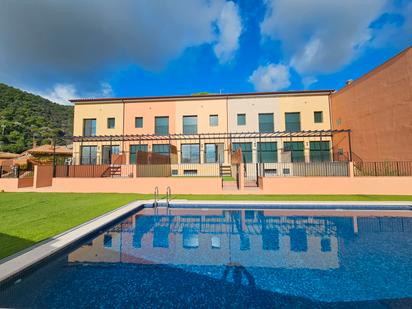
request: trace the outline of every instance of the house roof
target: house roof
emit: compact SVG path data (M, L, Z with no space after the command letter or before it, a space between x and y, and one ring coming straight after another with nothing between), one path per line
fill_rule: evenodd
M54 152L59 155L72 155L73 151L72 149L66 146L56 146L54 150L54 146L50 145L41 145L28 150L27 151L29 154L34 155L49 154L53 154Z
M288 91L266 92L244 93L217 94L182 95L168 96L154 96L132 97L106 98L84 98L74 99L68 100L73 103L90 102L118 101L143 100L162 100L185 99L195 100L198 99L205 99L237 97L243 97L266 96L287 95L318 94L331 94L335 90L303 90L299 91Z
M4 152L0 152L0 159L13 159L18 157L21 155L14 153Z

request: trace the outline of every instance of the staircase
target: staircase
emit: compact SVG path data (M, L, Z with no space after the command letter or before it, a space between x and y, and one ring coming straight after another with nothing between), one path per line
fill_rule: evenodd
M222 177L226 176L230 177L232 176L232 172L231 165L220 165L220 176Z
M106 171L102 174L102 177L120 177L121 175L121 165L110 165Z

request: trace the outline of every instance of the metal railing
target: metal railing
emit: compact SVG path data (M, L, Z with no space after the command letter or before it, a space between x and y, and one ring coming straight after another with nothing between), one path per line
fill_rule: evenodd
M349 176L348 163L343 161L341 162L294 162L286 163L288 162L276 163L264 163L246 164L245 171L245 176L247 180L255 180L257 176L270 177L278 177L297 176L301 177L322 176Z
M136 177L198 177L220 177L220 165L217 163L183 163L181 164L136 164Z
M376 162L365 162L354 162L354 176L412 176L412 161L398 161Z

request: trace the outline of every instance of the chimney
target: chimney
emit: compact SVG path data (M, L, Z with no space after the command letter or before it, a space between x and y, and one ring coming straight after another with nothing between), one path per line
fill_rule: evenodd
M37 147L37 141L33 135L32 144L32 148L33 148Z

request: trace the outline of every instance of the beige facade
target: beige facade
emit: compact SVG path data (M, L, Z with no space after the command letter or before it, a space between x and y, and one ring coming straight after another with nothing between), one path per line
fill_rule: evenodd
M183 158L183 152L193 146L192 152L199 153L199 162L193 163L220 163L229 164L233 143L251 142L253 155L250 162L258 162L257 151L257 137L248 141L244 139L232 139L226 136L232 133L257 133L262 132L259 125L259 114L273 114L273 132L287 131L285 124L285 113L299 113L300 119L300 126L299 131L316 130L330 130L329 101L330 91L303 91L299 92L242 94L169 97L132 98L118 99L110 101L98 100L83 100L75 101L75 122L74 135L83 136L85 119L96 119L96 136L112 135L130 136L156 135L155 122L156 117L168 117L168 134L182 134L186 135L185 139L169 140L165 138L149 140L103 141L98 143L89 141L82 141L81 146L97 146L97 163L104 157L103 148L113 146L118 147L114 150L126 154L126 162L134 163L134 158L129 154L139 145L143 145L148 152L155 150L153 144L170 144L177 158L172 163L188 163ZM277 161L287 161L291 158L282 156L283 143L284 139L266 139L265 142L277 142ZM302 139L288 138L287 142L296 141L304 143L306 161L309 161L309 136ZM107 120L110 116L116 119L116 126L110 130L107 126ZM207 152L215 146L216 162L207 157ZM316 123L314 119L314 112L322 112L322 123ZM246 121L243 125L238 125L238 114L244 114ZM75 156L81 154L80 143L75 143L74 150ZM186 117L192 117L189 121L189 126L184 127ZM225 138L213 138L220 134L225 134ZM197 134L209 137L200 139ZM322 141L331 140L325 136ZM138 126L137 118L140 118Z

